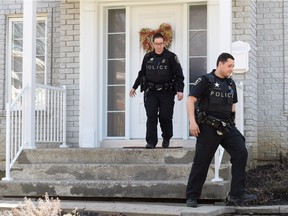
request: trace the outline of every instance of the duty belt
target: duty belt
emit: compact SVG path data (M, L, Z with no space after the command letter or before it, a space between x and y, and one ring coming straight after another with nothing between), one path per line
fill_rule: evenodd
M231 129L234 124L235 123L231 122L233 120L228 119L226 120L222 120L210 115L206 115L208 116L204 116L200 122L203 123L205 123L210 126L216 129L217 129L217 133L218 135L222 135L228 133Z
M165 91L174 90L174 83L156 83L148 82L147 85L148 85L148 89L158 91Z

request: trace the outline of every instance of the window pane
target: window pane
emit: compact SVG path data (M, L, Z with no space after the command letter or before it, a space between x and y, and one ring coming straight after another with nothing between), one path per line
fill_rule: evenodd
M39 21L37 22L36 33L36 38L45 38L45 21L43 20L44 21Z
M108 84L125 84L125 60L108 60Z
M37 39L36 42L36 55L44 55L45 53L45 39Z
M36 71L39 71L44 72L45 70L45 56L36 56Z
M18 52L22 52L23 50L23 40L21 39L20 41L19 39L17 40L12 41L12 48L13 52L18 51Z
M125 113L108 113L108 117L107 136L125 136Z
M12 71L18 72L22 72L22 57L12 57L11 67Z
M190 32L189 39L189 50L190 56L206 56L207 54L207 35L206 31L197 31L195 32Z
M43 84L45 83L45 76L44 72L37 72L36 75L36 83Z
M207 27L207 6L205 5L199 5L197 6L190 6L190 11L189 28L192 29L206 29Z
M20 73L12 72L11 82L12 84L12 90L11 95L13 101L17 96L21 90L22 88L22 73Z
M12 38L15 39L20 39L18 38L22 39L23 37L23 23L18 21L14 21L16 22L13 22L12 31L12 35L13 33Z
M124 111L125 109L125 87L123 86L109 86L108 89L108 111Z
M125 9L112 9L114 10L109 10L108 17L108 32L110 33L121 32L125 32Z
M191 58L189 62L189 83L191 83L195 82L198 77L207 73L207 59L206 57L204 58Z
M125 56L125 35L123 34L114 34L112 35L108 35L108 57L109 59L114 58L124 58Z

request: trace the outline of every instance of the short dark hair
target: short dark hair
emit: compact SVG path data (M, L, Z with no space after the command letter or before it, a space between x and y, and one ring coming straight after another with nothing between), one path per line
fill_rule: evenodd
M162 38L164 41L164 37L161 33L157 32L159 33L155 33L153 36L152 40L154 43L155 39L160 38Z
M230 59L234 60L234 58L231 54L227 53L221 53L218 58L216 64L217 67L219 63L220 62L224 63L227 62L228 59Z

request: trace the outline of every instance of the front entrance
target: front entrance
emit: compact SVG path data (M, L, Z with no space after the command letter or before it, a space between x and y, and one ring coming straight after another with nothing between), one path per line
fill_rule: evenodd
M182 5L165 5L144 6L136 6L131 8L131 41L130 52L131 54L129 75L130 73L130 82L128 85L132 86L136 78L141 67L142 61L145 54L145 51L141 48L139 40L139 31L143 28L158 29L162 23L167 23L171 25L174 33L172 44L169 50L176 53L183 68L183 60L184 56L183 51L183 40L182 40L184 31L183 28L183 9ZM127 115L130 115L130 139L144 139L146 131L146 115L143 100L143 93L140 93L140 88L138 88L136 92L137 94L135 98L129 100L131 112ZM179 102L175 97L175 103L173 121L173 131L174 135L173 138L183 138L183 125L183 112L184 100ZM160 126L158 126L158 137L161 138L161 133ZM184 71L183 72L186 78Z

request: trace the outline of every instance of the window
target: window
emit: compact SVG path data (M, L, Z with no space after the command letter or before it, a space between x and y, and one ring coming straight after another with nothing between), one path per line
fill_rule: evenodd
M108 17L107 48L108 52L107 59L107 137L121 137L125 136L125 47L126 31L125 27L126 23L126 14L125 9L108 9Z
M23 18L9 18L9 29L8 52L8 75L9 79L8 86L8 101L10 102L14 100L23 87L22 84L23 69L22 65L23 43ZM46 84L46 23L46 18L37 18L36 39L36 83L42 84Z
M207 73L207 5L191 5L189 8L189 87L199 76Z
M198 77L207 73L207 5L191 5L189 8L189 90L192 86L192 83L194 83Z

